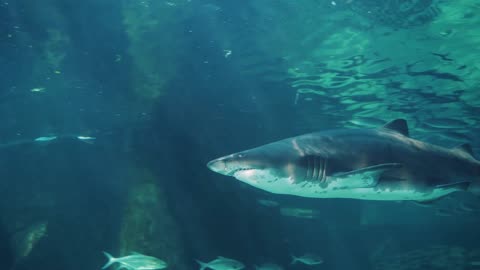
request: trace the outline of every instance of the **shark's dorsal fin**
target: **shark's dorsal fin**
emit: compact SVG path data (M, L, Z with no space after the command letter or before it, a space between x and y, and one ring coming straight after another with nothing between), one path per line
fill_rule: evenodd
M472 147L469 143L465 143L463 144L462 144L452 149L454 149L454 150L463 152L468 154L473 157L474 155Z
M404 135L405 136L409 136L409 131L407 123L405 119L396 119L394 120L389 122L383 126L383 128L395 131Z

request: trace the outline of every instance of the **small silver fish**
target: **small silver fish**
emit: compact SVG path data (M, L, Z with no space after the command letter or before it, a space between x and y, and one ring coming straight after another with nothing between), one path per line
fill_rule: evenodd
M81 141L89 143L93 143L93 141L97 138L89 136L84 136L80 135L75 137L77 138L77 139Z
M151 256L147 256L139 253L133 253L130 255L118 258L115 258L107 252L103 252L106 257L108 258L108 262L101 269L105 269L116 263L120 263L119 268L125 268L131 270L156 270L163 269L167 267L167 263L157 258Z
M280 213L282 216L291 217L301 218L312 219L316 218L318 216L318 212L312 209L294 208L285 208L285 207L280 209Z
M44 137L39 137L34 139L35 142L46 142L51 141L57 139L57 136L42 136Z
M275 207L279 206L279 203L275 201L266 199L258 199L257 202L262 205L268 207Z
M197 260L196 260L200 265L200 270L205 270L203 269L209 268L215 270L239 270L245 268L244 264L236 260L219 256L216 259L211 261L207 263Z
M317 255L309 253L306 254L299 257L292 255L292 260L291 264L296 264L294 263L299 262L308 265L316 265L321 264L323 263L323 259Z
M230 50L224 50L224 57L227 58L232 54L232 51Z
M38 88L34 88L29 91L33 92L42 92L47 88L43 87L36 87Z

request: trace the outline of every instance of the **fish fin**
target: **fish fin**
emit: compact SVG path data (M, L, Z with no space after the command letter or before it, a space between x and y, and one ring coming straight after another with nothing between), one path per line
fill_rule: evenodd
M292 260L290 264L294 264L298 261L298 257L297 257L293 255L291 255L292 259Z
M399 163L384 163L386 164L381 164L367 167L352 171L341 173L334 174L333 177L336 184L339 188L364 188L373 187L377 185L380 178L382 174L386 171L397 168L403 166Z
M112 265L112 264L116 262L116 258L115 258L110 254L104 251L103 254L107 257L108 261L102 268L103 269L105 269Z
M134 255L143 255L143 254L136 252L133 251L129 254Z
M228 259L228 258L221 256L217 256L217 259Z
M422 207L433 207L435 203L439 201L444 196L436 198L427 200L421 200L411 201L415 204Z
M382 127L385 129L392 130L404 135L408 137L409 135L409 130L408 125L405 119L396 119L394 120L389 122Z
M452 189L455 191L467 191L469 186L470 186L471 182L467 181L461 181L463 182L459 182L447 184L441 185L437 185L436 188L441 189Z
M446 191L451 190L451 192L458 191L467 191L471 183L472 182L466 181L461 181L463 182L458 182L454 183L439 185L435 186L435 189L438 189ZM428 205L432 205L439 201L441 199L449 195L447 194L444 195L436 198L424 200L418 200L414 201L419 205L427 206Z
M81 142L92 145L94 144L94 141L90 140L80 140Z
M462 209L462 211L469 212L475 212L479 211L478 207L473 205L471 206L466 204L466 202L461 202L460 205L460 209Z
M473 157L474 157L474 153L472 147L469 143L465 143L453 148L452 150L457 151L468 154Z
M209 267L208 263L203 262L199 260L195 260L200 266L200 270L203 270Z

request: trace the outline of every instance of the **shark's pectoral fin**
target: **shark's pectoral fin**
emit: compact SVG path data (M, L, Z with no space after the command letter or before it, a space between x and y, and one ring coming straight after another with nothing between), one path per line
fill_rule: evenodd
M467 181L464 181L460 182L452 183L450 184L438 185L434 188L447 191L451 190L452 192L455 191L467 191L468 187L469 187L471 182Z
M438 201L439 198L434 198L436 199L429 200L425 200L421 201L421 200L416 201L412 201L415 205L423 207L433 207L434 203L437 201Z
M441 199L445 197L447 195L431 199L425 200L421 200L411 201L414 203L419 206L426 207L433 207L435 203L439 201Z
M437 197L432 198L424 200L418 200L414 202L420 205L427 205L432 204L443 198L449 194L456 191L467 191L469 186L470 186L471 182L467 181L461 181L463 182L458 182L454 183L439 185L435 186L434 191L440 192L440 194L442 194Z
M401 167L402 165L398 163L388 163L384 164L381 164L343 173L338 173L331 176L332 180L334 183L335 187L342 188L367 188L376 186L381 176L385 171Z

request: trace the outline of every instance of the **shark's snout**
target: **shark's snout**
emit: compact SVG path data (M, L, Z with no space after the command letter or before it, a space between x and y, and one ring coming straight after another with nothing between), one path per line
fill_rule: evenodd
M226 173L227 167L224 158L218 158L207 163L207 167L211 170L217 173L224 174Z

